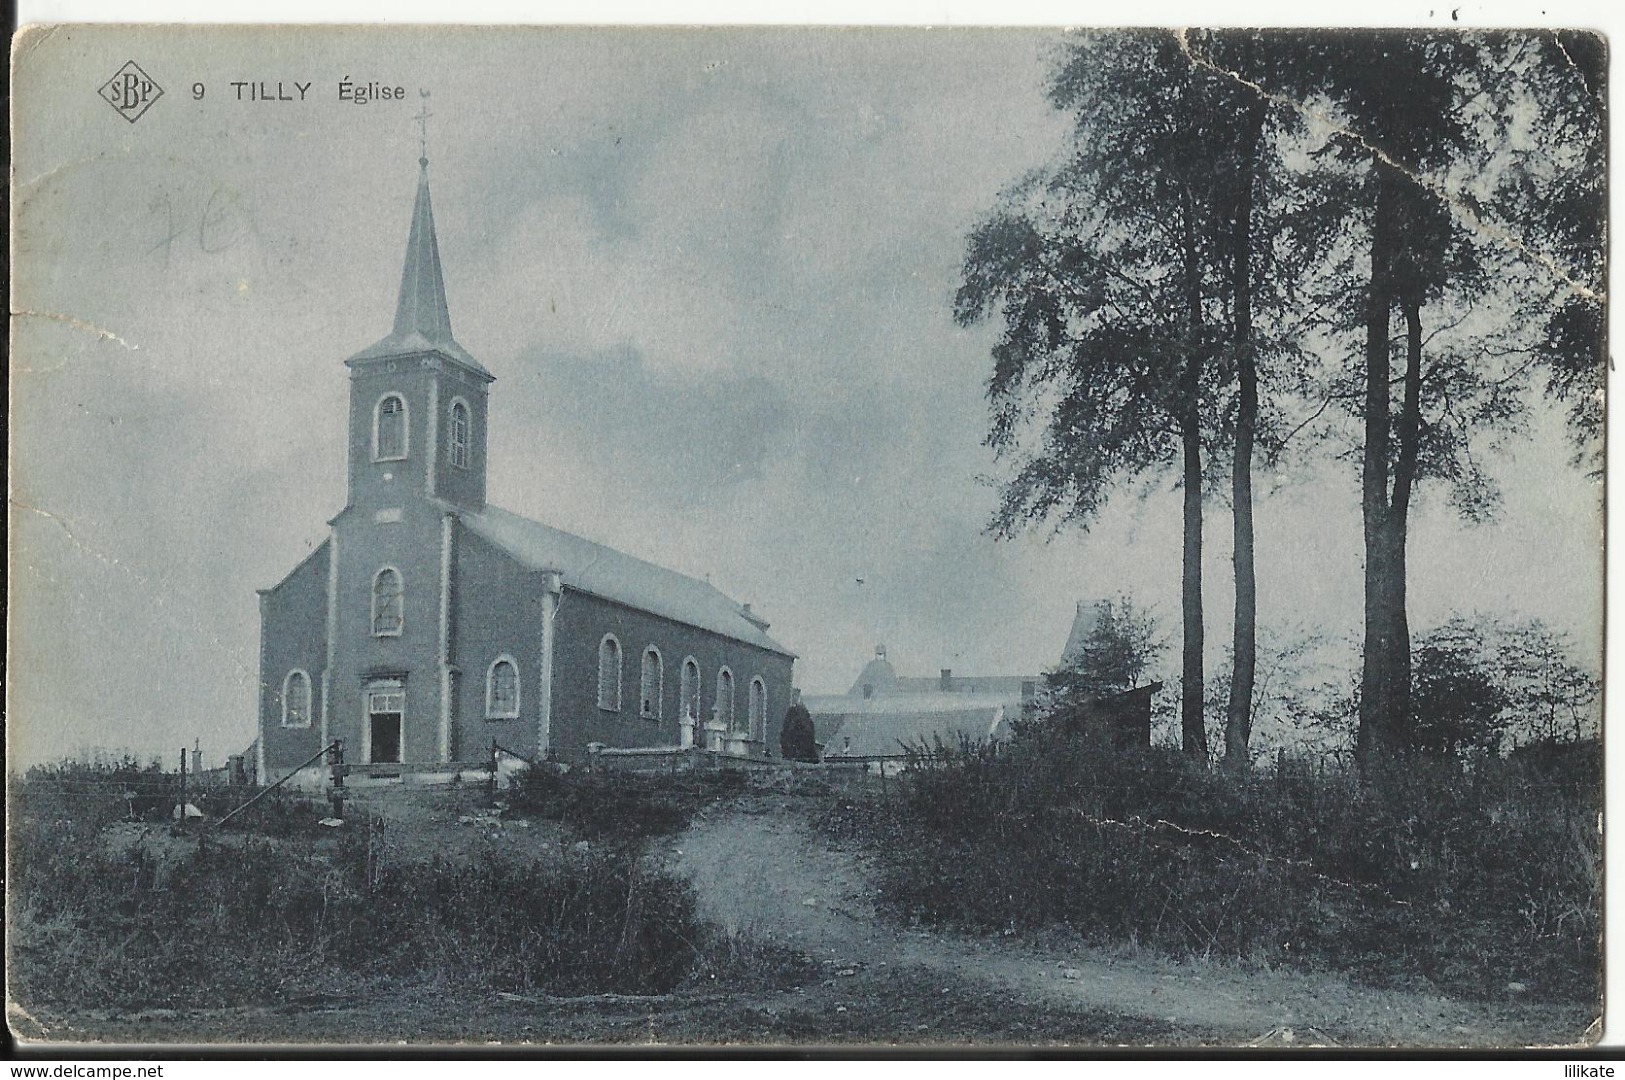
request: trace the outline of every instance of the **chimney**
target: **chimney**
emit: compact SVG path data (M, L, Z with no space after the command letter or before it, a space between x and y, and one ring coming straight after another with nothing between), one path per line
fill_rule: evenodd
M952 688L952 673L950 668L940 668L939 689L944 692L950 692Z

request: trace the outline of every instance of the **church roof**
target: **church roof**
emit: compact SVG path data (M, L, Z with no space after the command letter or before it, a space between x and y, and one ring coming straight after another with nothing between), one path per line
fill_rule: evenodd
M607 546L487 504L480 512L464 512L461 518L470 529L532 569L558 571L565 586L787 656L795 655L764 632L768 624L707 582L634 557Z
M420 172L393 329L389 335L352 357L350 362L393 356L437 352L468 368L489 381L495 377L458 344L453 337L432 212L426 160L420 162Z

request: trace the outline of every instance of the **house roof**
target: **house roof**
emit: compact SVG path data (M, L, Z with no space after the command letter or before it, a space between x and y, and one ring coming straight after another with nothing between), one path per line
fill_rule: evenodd
M495 377L458 344L453 337L432 213L426 160L420 158L420 172L393 328L389 335L350 358L350 363L378 358L436 352L468 368L489 382Z
M796 655L765 633L768 624L707 582L636 558L611 547L489 505L479 512L462 512L462 520L474 532L513 556L530 569L558 571L564 586L716 633L722 636L786 656Z
M901 754L908 748L958 743L962 737L975 740L1008 738L1005 700L961 693L915 694L900 697L860 699L849 695L804 697L804 703L813 717L816 732L820 732L826 758Z
M895 667L889 662L884 645L877 645L875 655L866 664L848 691L849 696L889 697L903 695L915 698L922 694L942 692L961 695L968 694L1001 699L1008 706L1018 707L1043 682L1043 676L1037 674L997 675L986 676L955 674L946 668L936 676L899 676Z

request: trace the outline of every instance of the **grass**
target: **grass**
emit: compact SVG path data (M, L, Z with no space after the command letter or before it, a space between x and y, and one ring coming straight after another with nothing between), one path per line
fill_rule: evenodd
M889 801L838 801L823 820L824 829L867 844L879 858L884 908L898 920L984 931L1064 926L1099 944L1137 943L1168 953L1347 972L1377 985L1437 987L1463 997L1496 997L1525 991L1554 1001L1595 1001L1600 994L1601 876L1600 785L1582 779L1595 765L1583 747L1556 758L1410 759L1374 776L1293 766L1237 775L1193 764L1175 751L1104 755L1078 740L1029 735L1001 752L976 744L950 748L906 773Z
M1372 777L1292 765L1239 776L1200 767L1171 752L1107 757L1075 743L1022 739L1000 753L974 744L953 748L864 796L815 795L825 829L874 854L884 912L899 921L993 933L1053 930L1109 947L1351 973L1372 983L1492 997L1521 982L1530 1001L1595 1003L1600 973L1600 765L1587 746L1466 762L1417 760ZM245 833L198 838L157 835L118 849L106 828L129 812L125 799L91 777L59 772L25 787L9 818L8 967L12 996L26 1008L176 1009L295 1003L321 991L353 997L357 987L418 986L483 1002L500 992L571 997L705 991L736 995L843 992L796 950L721 932L698 917L691 886L642 857L646 838L679 832L700 810L762 782L741 773L657 776L536 770L512 795L510 811L551 818L595 842L540 858L482 848L457 861L390 854L366 824L329 832L311 824L326 808L297 799L273 800ZM826 1036L863 1031L864 1016L838 1012L817 1021ZM799 1037L816 1023L789 1010L761 1030ZM934 1030L916 1002L903 1030Z
M330 833L311 824L325 808L296 798L269 803L254 832L140 839L122 850L108 843L106 828L126 812L123 798L42 784L13 804L8 851L8 967L11 992L19 1002L107 1008L206 1007L278 1002L338 980L431 980L464 989L557 995L668 993L683 986L777 980L796 968L790 957L718 934L695 915L695 898L687 881L648 867L635 837L537 860L489 850L463 860L406 861L387 857L371 826L358 820ZM588 829L611 827L614 814L598 796L624 787L594 781L563 801L571 818ZM647 827L675 826L671 815L643 818ZM647 812L650 798L631 804Z

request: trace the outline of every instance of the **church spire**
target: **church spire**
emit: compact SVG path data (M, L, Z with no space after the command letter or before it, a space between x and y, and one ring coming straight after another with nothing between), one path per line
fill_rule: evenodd
M428 110L428 91L423 90L423 105L414 118L418 125L420 138L419 179L398 301L393 333L396 338L418 333L431 342L453 339L433 219L428 180L427 121L432 114Z
M495 378L453 339L429 190L426 125L429 114L426 103L416 118L420 126L420 150L418 182L392 332L387 337L352 357L348 363L435 352L466 367L488 382Z
M432 212L426 158L420 158L419 180L408 241L394 324L393 336L401 339L416 332L432 343L452 340L451 326Z

